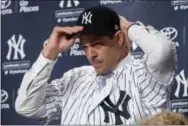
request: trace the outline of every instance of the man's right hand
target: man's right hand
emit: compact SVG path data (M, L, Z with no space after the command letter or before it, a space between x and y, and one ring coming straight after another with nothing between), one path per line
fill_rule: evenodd
M51 34L49 40L48 38L48 43L44 48L42 51L43 56L48 59L53 60L55 60L57 56L60 52L63 52L67 50L73 45L76 38L74 37L70 39L67 39L66 36L67 34L71 34L70 35L74 33L77 33L83 30L83 27L82 26L66 27L62 27L56 26L53 30Z

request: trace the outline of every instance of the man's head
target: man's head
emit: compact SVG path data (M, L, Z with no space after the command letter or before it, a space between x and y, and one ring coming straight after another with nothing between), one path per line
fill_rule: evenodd
M127 46L125 42L125 37L124 33L120 30L120 20L118 14L112 10L106 7L102 6L96 6L98 7L93 7L86 10L82 13L78 19L77 24L79 26L83 26L84 28L80 35L80 40L82 45L83 45L85 53L88 59L95 69L98 74L104 74L109 71L113 70L117 65L121 59L125 57L128 53Z
M188 125L188 121L186 117L181 113L169 112L167 112L163 111L165 112L161 112L155 115L150 117L147 119L142 119L140 124L143 125Z

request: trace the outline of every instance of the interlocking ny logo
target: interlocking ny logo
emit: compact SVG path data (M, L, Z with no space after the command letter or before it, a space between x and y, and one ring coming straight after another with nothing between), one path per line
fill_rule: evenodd
M60 4L58 5L62 8L64 8L65 3L67 8L73 7L72 6L72 2L76 8L80 3L78 0L61 0Z
M22 35L19 35L17 43L16 40L15 35L13 35L8 41L9 51L8 49L7 57L6 55L7 60L10 60L13 48L14 50L14 54L13 59L16 60L18 59L18 52L20 55L22 60L25 56L26 56L24 52L24 48L23 48L26 41L23 37Z
M104 122L109 123L109 114L108 112L114 113L115 115L115 125L119 125L123 124L122 120L121 120L120 116L125 117L123 118L128 119L130 118L130 114L128 113L127 108L128 103L131 98L128 94L127 96L125 91L120 91L120 96L116 105L113 104L108 95L107 99L106 97L105 99L106 103L103 101L100 105L104 111L105 115L105 117ZM121 103L122 109L124 111L122 111L118 109L120 105Z
M180 91L180 87L182 84L183 88L183 92L182 90L183 94L183 97L187 97L188 95L188 77L186 80L185 74L183 69L180 73L181 74L179 74L176 76L177 86L175 93L175 96L178 97L179 97Z
M87 13L86 11L82 16L82 24L86 24L90 23L91 24L92 23L91 19L92 17L92 13L90 12Z

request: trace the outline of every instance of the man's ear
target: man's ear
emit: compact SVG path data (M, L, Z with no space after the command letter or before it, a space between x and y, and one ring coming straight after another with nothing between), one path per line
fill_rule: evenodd
M114 36L117 40L119 46L123 47L125 43L125 37L124 33L120 30L116 32Z

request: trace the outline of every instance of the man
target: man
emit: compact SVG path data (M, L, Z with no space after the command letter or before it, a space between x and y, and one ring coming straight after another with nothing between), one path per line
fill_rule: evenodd
M61 117L61 124L89 124L93 125L120 124L136 124L141 118L156 114L164 109L168 108L169 93L174 73L176 58L175 50L171 41L168 40L166 36L162 34L150 26L146 27L141 24L131 23L124 18L118 16L116 12L106 7L98 6L85 10L80 16L75 27L55 27L50 37L47 45L29 71L24 76L15 105L16 111L21 115L39 119L47 124L51 121ZM62 78L51 81L53 82L47 83L54 65L55 65L58 53L68 50L74 43L75 37L79 37L80 41L84 48L85 53L92 66L85 66L72 69L65 73ZM129 50L130 46L129 41L135 42L144 51L145 55L141 60L132 59Z

